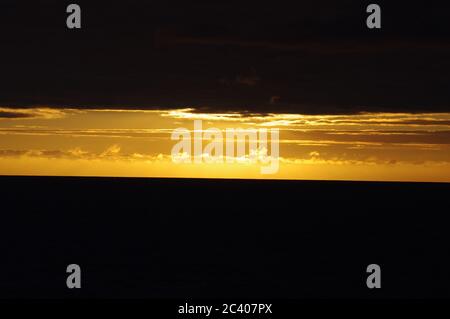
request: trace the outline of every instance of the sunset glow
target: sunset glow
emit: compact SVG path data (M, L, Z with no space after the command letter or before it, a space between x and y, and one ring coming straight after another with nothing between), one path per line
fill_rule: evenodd
M22 109L1 107L0 115L0 175L31 175L165 177L251 178L343 180L406 181L450 181L450 113L362 113L351 115L254 114L246 113L203 113L192 107L174 110L76 109L60 109L46 108ZM274 175L260 175L259 165L245 162L212 164L207 163L177 164L172 162L171 149L175 143L170 137L173 130L182 126L193 131L194 120L203 120L203 129L212 128L224 129L229 128L278 128L280 132L280 170Z

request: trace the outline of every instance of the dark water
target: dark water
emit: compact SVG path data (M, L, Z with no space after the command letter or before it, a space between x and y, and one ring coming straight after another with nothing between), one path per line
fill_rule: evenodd
M0 250L0 298L58 298L62 297L141 298L410 298L450 297L449 203L450 184L287 181L91 178L41 177L1 177ZM82 267L82 289L70 290L66 287L66 266L74 262ZM382 288L375 291L366 287L366 266L373 263L380 264L382 271Z

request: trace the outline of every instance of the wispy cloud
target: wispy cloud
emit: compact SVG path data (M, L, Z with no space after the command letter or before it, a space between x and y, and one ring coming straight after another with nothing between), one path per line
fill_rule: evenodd
M48 108L44 107L40 108L16 108L0 107L0 119L57 119L62 118L71 113L78 113L83 112L82 110L72 109L64 109Z

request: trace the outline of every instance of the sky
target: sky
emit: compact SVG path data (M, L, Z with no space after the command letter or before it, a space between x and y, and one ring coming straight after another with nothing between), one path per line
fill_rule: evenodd
M253 4L234 1L219 2L201 1L144 1L130 0L126 2L76 1L82 7L82 29L69 31L66 26L66 6L74 1L35 1L5 0L0 3L0 175L56 175L316 179L363 180L450 181L449 161L450 89L450 35L449 4L442 1L376 1L382 7L382 29L370 30L365 25L367 1L300 1L289 4ZM192 130L194 119L202 119L205 127L232 128L278 128L280 132L280 169L276 175L260 175L259 166L242 163L234 165L182 165L171 162L170 153L174 143L170 138L171 132L180 126Z
M91 109L87 110L46 108L24 109L14 109L0 108L0 175L52 175L75 176L236 178L401 181L417 181L450 182L450 113L411 114L407 113L368 113L353 115L316 115L282 114L202 113L191 108L172 110ZM172 157L172 149L180 140L170 138L176 128L185 128L193 138L195 120L202 120L202 134L209 128L216 128L224 133L227 128L243 129L279 128L279 169L273 174L261 174L261 168L267 164L247 160L231 163L175 163ZM219 137L208 138L202 135L202 149ZM269 134L268 153L272 142ZM221 149L226 154L225 143Z

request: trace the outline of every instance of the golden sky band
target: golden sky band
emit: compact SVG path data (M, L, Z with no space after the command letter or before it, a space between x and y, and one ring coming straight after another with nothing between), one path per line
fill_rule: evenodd
M4 107L0 109L0 135L5 136L0 141L0 175L59 175L92 176L248 178L366 180L433 181L450 182L450 113L361 113L349 115L260 114L231 112L225 113L203 113L193 108L168 110L116 109L85 109L49 108L15 109ZM227 132L230 128L243 137L235 136L236 145L227 143ZM246 141L239 147L235 147L242 138ZM265 168L270 174L262 174Z

